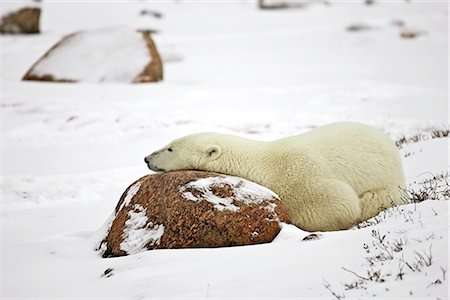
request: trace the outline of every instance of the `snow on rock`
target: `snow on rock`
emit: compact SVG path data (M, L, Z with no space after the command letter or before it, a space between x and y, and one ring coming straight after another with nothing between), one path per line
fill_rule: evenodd
M279 197L272 191L260 185L238 177L228 176L226 177L211 177L203 178L187 183L183 186L180 187L180 191L186 199L194 201L200 201L204 200L213 204L215 209L221 211L225 210L238 211L239 207L233 204L234 201L242 202L247 205L252 204L256 204L268 199L279 199ZM227 185L232 191L233 197L218 197L213 192L213 188L223 188ZM273 211L275 203L270 203L266 208ZM192 189L201 193L193 193Z
M123 209L123 207L127 207L130 203L133 198L139 190L142 183L143 182L139 181L130 186L129 188L126 192L126 195L118 210L119 211Z
M102 235L97 241L96 248L103 257L120 256L139 253L146 250L184 248L209 248L266 243L272 241L280 230L282 222L289 222L289 219L281 204L281 200L270 190L243 179L210 172L185 170L148 175L143 177L129 187L123 194L115 211L114 217L105 224L100 231Z
M112 213L102 226L91 239L94 244L93 248L98 251L102 254L105 253L107 244L103 239L108 235L110 231L118 212L129 205L133 198L139 190L141 185L141 181L137 181L128 188L125 193L125 196L120 204L119 208ZM130 218L135 215L133 215L133 211L131 209L129 212L131 228L127 226L127 231L132 233L127 233L127 237L131 236L132 239L134 236L133 228L136 229L135 218ZM128 245L134 245L137 243L133 241L131 242L125 242L123 251L127 251L126 249L136 250L136 247L133 248ZM143 206L136 207L136 204L133 209L138 209ZM140 246L141 250L145 244ZM141 219L145 216L145 211L144 213ZM97 242L101 241L100 244ZM138 251L133 253L140 252Z
M117 27L72 33L66 36L56 44L34 64L24 76L23 80L36 80L70 82L89 82L93 83L110 82L126 82L124 83L158 81L162 79L162 62L148 31L138 31L127 28Z
M134 204L133 209L128 212L129 219L125 223L125 228L123 232L123 240L120 245L120 249L124 251L128 254L135 254L146 250L146 244L152 246L160 243L160 239L164 232L164 225L160 224L154 224L148 221L146 214L147 209L144 209L140 204Z

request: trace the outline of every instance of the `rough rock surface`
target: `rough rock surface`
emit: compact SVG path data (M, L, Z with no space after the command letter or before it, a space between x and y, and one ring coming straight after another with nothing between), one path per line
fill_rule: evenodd
M99 245L99 249L104 257L127 255L158 248L205 248L255 244L273 241L280 230L281 222L289 222L287 214L283 209L279 197L266 188L244 179L210 172L196 171L174 171L165 173L144 176L132 184L123 194L113 214L102 230L104 238Z

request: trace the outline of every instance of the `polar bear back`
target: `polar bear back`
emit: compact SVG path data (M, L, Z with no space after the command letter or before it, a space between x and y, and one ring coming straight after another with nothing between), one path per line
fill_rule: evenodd
M273 145L278 151L290 149L294 152L308 153L310 159L320 166L321 176L329 176L349 183L358 194L367 190L374 189L387 184L391 185L404 186L404 176L401 162L398 151L393 141L381 131L372 127L358 123L342 122L320 127L303 134L274 141ZM323 174L324 170L329 170L329 174Z

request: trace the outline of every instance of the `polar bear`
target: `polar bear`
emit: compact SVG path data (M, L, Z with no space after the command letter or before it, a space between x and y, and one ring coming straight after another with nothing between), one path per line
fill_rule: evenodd
M357 123L343 122L320 127L303 134L268 142L252 140L231 135L212 133L204 133L189 135L175 140L166 146L146 157L145 161L151 170L158 172L187 169L210 171L241 177L267 187L279 195L293 223L301 229L309 231L330 231L347 229L378 214L383 209L404 203L401 191L405 186L404 174L398 151L392 140L382 132L372 127Z

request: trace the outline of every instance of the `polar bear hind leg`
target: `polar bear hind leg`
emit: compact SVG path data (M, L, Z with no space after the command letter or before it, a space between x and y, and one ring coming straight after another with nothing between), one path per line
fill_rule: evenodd
M334 179L322 179L314 185L314 190L309 190L308 196L311 200L303 210L294 215L299 216L298 220L291 220L298 224L302 229L310 231L330 231L347 229L359 223L361 214L360 200L353 188L346 183L342 181Z
M367 220L377 215L385 209L398 205L407 203L403 196L400 187L393 187L389 187L383 188L367 191L361 194L359 198L360 198L362 212L361 217L361 221Z

